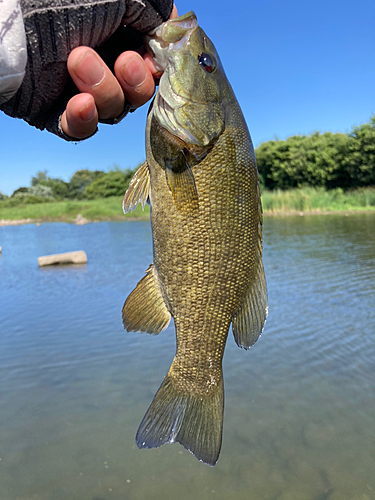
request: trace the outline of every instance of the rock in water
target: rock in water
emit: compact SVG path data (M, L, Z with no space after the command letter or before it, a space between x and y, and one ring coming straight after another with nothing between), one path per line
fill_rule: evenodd
M71 252L56 254L45 256L38 257L38 263L39 267L42 267L52 265L81 264L87 264L87 254L83 251L74 251Z

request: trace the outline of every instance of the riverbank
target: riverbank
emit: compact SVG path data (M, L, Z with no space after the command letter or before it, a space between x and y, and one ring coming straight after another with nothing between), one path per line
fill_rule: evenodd
M0 201L0 226L30 223L53 222L67 222L82 224L86 222L137 220L149 219L149 208L146 204L144 212L139 204L132 213L126 215L122 214L122 197L113 197L94 200L61 201L31 204L21 204L11 207L9 201ZM297 189L286 191L263 191L262 196L263 211L265 215L286 215L343 214L347 215L364 211L375 211L375 188L371 187L348 192L344 192L340 189L328 191L311 188Z
M61 222L72 223L78 225L84 225L88 223L94 223L106 221L114 221L149 220L149 214L141 217L127 216L104 218L97 220L84 219L85 221L77 224L75 219L56 218L56 219L51 218L33 219L0 219L0 227L9 226L14 226L26 224L38 224L52 222ZM375 212L375 209L366 209L364 210L334 211L278 211L276 212L268 211L264 213L265 217L272 216L270 217L285 216L303 216L326 215L341 215L348 216L361 213Z

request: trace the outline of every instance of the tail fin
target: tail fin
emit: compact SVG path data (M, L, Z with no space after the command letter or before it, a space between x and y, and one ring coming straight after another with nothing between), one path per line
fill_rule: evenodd
M209 465L214 466L218 459L221 447L224 401L223 381L209 394L203 397L182 391L174 386L171 376L167 375L155 396L139 427L136 438L136 442L139 448L155 448L167 443L178 442L195 455L197 459Z

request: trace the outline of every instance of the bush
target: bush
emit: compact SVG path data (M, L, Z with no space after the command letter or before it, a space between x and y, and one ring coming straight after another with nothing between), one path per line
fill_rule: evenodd
M18 204L37 203L41 203L47 201L53 201L53 193L51 188L43 185L35 185L28 188L21 187L14 192L9 200L8 206L17 206Z
M16 197L21 194L26 193L27 193L27 192L29 188L25 187L21 187L19 188L12 193L11 197Z
M78 171L74 173L69 182L69 199L83 199L85 190L88 186L104 173L103 171L92 171L85 169Z
M35 204L53 202L54 198L31 195L26 194L28 193L20 193L20 194L8 198L1 201L1 208L7 208L19 206L29 204Z
M86 188L84 192L84 196L89 199L101 198L105 198L113 196L124 196L134 172L130 170L124 170L116 169L102 174L93 182L88 186Z
M261 184L270 189L287 189L311 186L331 189L339 187L346 189L375 185L375 115L373 115L370 122L354 128L350 134L332 133L327 132L323 134L316 132L308 136L293 136L283 140L274 140L263 143L256 149L256 155Z
M259 146L256 151L257 164L262 182L267 189L286 189L309 186L320 187L328 187L338 177L343 155L349 139L346 134L333 134L328 132L323 134L317 132L309 136L292 136L285 140L270 141Z
M371 118L370 122L354 128L350 135L347 147L342 162L342 179L341 183L346 187L362 187L371 185L375 185L375 113Z
M51 187L39 184L40 185L31 186L28 190L26 194L45 198L53 198L53 192Z
M43 171L38 171L36 175L32 177L31 182L31 189L43 186L50 188L52 197L58 200L66 199L69 195L69 184L61 179L57 178L52 178L47 175L47 170Z

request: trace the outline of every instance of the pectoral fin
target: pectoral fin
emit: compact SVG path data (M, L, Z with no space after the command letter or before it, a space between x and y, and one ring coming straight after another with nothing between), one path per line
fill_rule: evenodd
M135 331L153 334L157 334L166 329L171 319L171 315L166 306L160 290L160 288L153 264L151 264L147 270L145 275L128 297L125 302L122 311L122 315L124 328L128 331Z
M241 306L238 312L232 319L232 328L235 340L238 346L247 350L254 344L262 333L268 312L267 299L267 290L262 260L259 259L257 269L253 280L245 295Z
M150 192L150 178L148 166L147 162L144 162L134 175L125 194L123 202L123 210L125 214L135 209L138 203L142 203L143 210L146 203L149 198Z
M174 203L177 209L183 211L198 211L198 194L193 173L182 151L178 156L172 159L166 161L166 171L165 169L167 183L172 193Z

